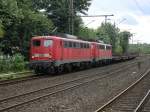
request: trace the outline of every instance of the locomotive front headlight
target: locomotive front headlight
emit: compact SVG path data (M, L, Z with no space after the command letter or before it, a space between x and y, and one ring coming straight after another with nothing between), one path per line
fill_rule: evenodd
M51 58L52 57L51 54L45 53L47 54L34 54L33 53L32 58L41 57L46 57Z
M52 56L53 55L49 54L49 58L52 58Z
M32 56L31 59L32 57L32 59L36 57Z

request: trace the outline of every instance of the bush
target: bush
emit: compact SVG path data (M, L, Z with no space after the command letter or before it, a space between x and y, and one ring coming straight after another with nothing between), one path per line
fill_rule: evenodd
M25 65L24 58L22 55L18 54L17 54L13 56L12 59L12 69L15 71L23 71L25 69Z
M6 72L9 68L7 65L5 60L1 59L0 62L0 72Z
M24 59L24 57L20 54L15 54L14 56L10 57L6 57L2 59L0 59L0 71L1 73L12 72L18 72L22 71L26 69L25 66L26 65Z
M123 51L122 47L118 45L116 49L115 50L115 54L121 55Z

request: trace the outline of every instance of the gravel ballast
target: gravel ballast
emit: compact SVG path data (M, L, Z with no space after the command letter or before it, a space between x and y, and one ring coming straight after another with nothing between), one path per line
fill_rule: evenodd
M109 77L103 79L97 80L91 82L81 86L77 88L70 89L53 95L42 98L32 102L16 108L8 110L8 112L92 112L102 105L107 101L126 88L140 77L143 72L149 67L149 61L147 61L142 63L141 68L139 71L138 66L134 66L127 70L123 72L120 72Z

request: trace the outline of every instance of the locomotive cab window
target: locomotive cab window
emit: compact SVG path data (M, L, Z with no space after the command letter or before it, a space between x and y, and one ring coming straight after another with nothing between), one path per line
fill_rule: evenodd
M52 46L53 42L52 40L44 40L44 47L47 47Z
M32 45L35 47L37 47L41 45L41 41L39 40L33 40Z
M107 51L108 50L111 50L111 46L106 46Z

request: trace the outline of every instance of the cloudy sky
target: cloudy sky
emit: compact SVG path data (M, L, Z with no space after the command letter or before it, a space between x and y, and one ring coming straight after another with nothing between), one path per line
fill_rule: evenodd
M110 14L114 14L114 17L108 17L109 19L108 21L112 23L114 23L115 21L116 24L122 31L125 30L129 31L134 34L133 41L134 39L134 43L140 42L143 43L150 43L150 0L92 0L92 4L88 12L88 15L97 15ZM96 28L102 24L100 23L104 21L104 18L102 17L97 17L95 18L83 18L84 22L86 26L92 28Z

